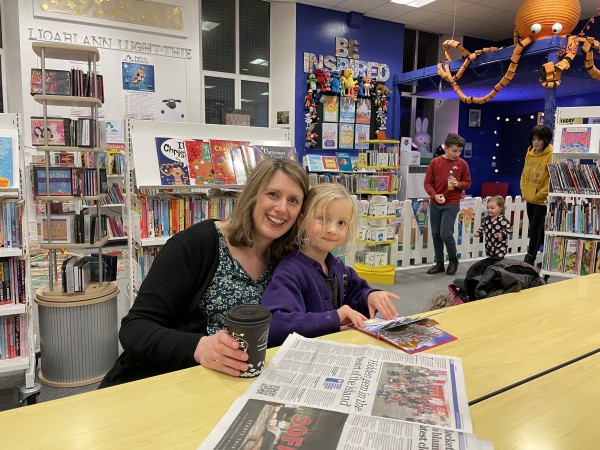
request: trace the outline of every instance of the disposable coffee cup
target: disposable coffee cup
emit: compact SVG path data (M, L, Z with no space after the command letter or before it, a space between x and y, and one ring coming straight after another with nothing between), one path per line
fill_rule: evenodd
M249 357L247 362L249 367L247 371L241 373L240 377L256 377L261 373L265 365L265 361L268 339L269 327L272 315L269 310L260 305L244 304L235 306L229 310L225 318L228 333L240 343L240 349L246 351Z

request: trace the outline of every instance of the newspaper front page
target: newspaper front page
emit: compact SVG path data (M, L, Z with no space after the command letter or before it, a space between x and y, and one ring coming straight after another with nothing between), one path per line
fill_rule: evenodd
M328 449L338 448L351 449L469 449L492 448L491 444L478 440L473 434L460 358L426 354L410 355L399 351L366 345L341 344L329 341L304 338L295 334L287 339L261 375L232 406L200 448L239 449L277 448Z

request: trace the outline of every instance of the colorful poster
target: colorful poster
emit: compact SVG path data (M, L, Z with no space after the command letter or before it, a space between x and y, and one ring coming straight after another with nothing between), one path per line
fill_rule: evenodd
M322 149L336 149L338 146L338 123L322 123Z
M465 232L464 236L469 236L472 231L473 222L474 216L475 202L475 198L465 198L460 200L460 210L459 221L462 221L464 228Z
M427 218L429 206L429 200L419 199L412 202L412 206L415 219L419 230L422 236L424 230L425 225L427 222Z
M364 124L369 125L371 122L371 99L367 98L358 98L356 105L356 124Z
M355 123L355 99L350 97L340 97L340 117L339 121L346 123Z
M149 56L127 53L122 55L122 81L123 103L124 117L145 120L156 120L154 66Z
M323 98L323 122L338 122L339 97L335 96L329 96L325 95Z
M363 141L369 140L370 126L371 125L357 124L355 131L355 149L369 149L369 144Z
M158 164L161 181L161 185L189 185L190 181L187 156L186 154L185 141L180 139L155 137L158 160Z
M354 149L354 125L346 123L339 123L339 148L346 149Z

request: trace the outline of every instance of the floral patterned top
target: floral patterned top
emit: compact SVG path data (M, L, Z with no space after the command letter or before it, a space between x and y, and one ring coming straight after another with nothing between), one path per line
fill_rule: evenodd
M259 304L264 290L271 280L275 265L272 259L266 271L255 281L231 254L220 229L216 226L219 237L219 250L218 254L219 262L214 276L200 303L200 307L204 309L208 316L207 332L210 336L222 329L226 329L225 316L232 307L241 304Z

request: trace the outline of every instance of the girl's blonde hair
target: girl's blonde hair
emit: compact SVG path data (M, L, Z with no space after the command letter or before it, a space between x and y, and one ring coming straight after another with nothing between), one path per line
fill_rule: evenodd
M321 207L323 216L325 216L329 206L333 201L342 200L347 200L351 206L351 214L348 225L348 231L345 242L339 249L345 252L351 251L354 247L356 234L356 206L351 196L345 187L337 183L325 183L314 186L310 189L303 205L304 212L299 222L298 245L301 247L308 245L308 234L307 229L313 221L317 208ZM325 230L321 231L324 235Z
M488 198L488 202L492 201L496 203L498 206L500 210L500 214L504 214L505 212L505 201L504 197L498 195Z
M226 236L230 244L236 247L250 247L254 244L252 234L254 229L253 214L259 193L263 191L275 174L279 171L290 177L295 184L301 189L305 199L308 193L309 185L307 173L301 165L294 161L286 159L268 158L258 164L249 177L245 186L236 199L234 208L231 214L229 226L225 230ZM296 244L298 230L298 219L290 230L272 243L270 249L273 257L280 259Z

